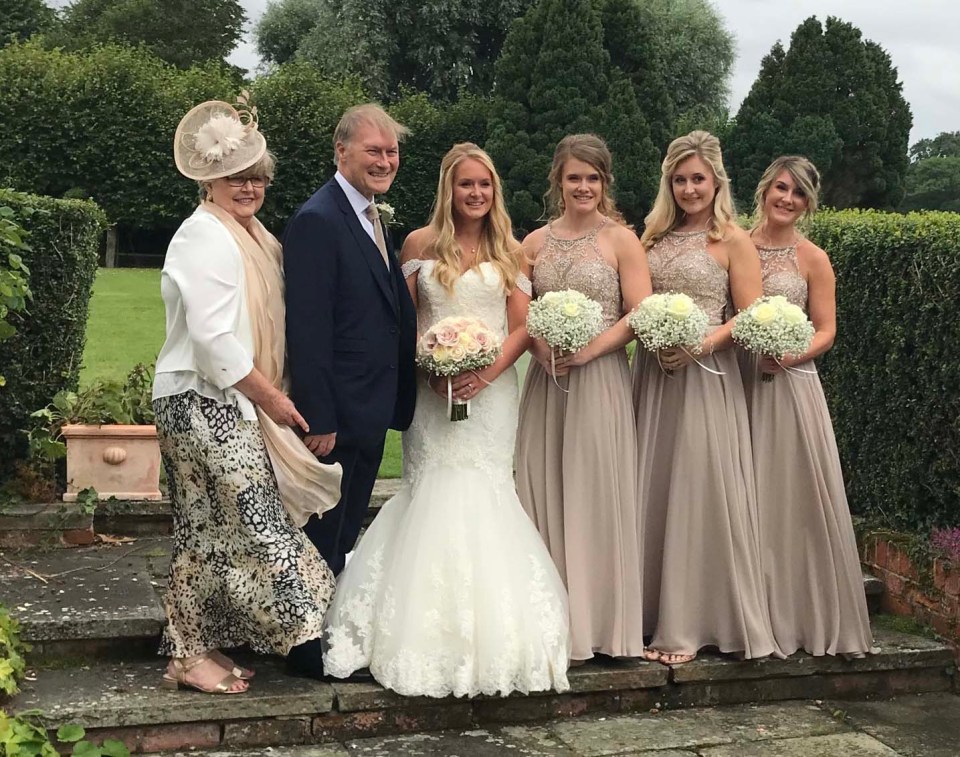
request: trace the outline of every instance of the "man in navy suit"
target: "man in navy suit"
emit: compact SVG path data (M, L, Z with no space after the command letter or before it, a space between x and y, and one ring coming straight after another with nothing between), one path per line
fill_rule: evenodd
M374 198L389 189L399 167L399 141L409 132L378 106L370 103L346 110L333 134L337 173L292 216L283 241L286 290L286 328L292 399L310 428L303 442L325 462L339 462L344 470L340 503L319 519L314 515L303 529L336 575L344 568L345 556L355 545L377 476L388 428L405 430L412 420L416 396L415 371L416 313L386 229L378 215Z

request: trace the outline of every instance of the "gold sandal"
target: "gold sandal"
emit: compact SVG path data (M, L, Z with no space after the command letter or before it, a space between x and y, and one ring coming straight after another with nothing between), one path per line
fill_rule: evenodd
M188 658L190 662L184 662L177 658L172 659L176 673L173 677L167 671L162 676L161 687L166 689L177 690L182 687L194 689L203 693L214 694L245 694L248 688L234 690L230 687L242 680L232 672L228 674L212 688L204 688L186 680L186 674L201 664L208 661L214 662L207 653L193 658Z
M223 669L228 670L240 680L249 681L255 676L255 671L251 669L247 670L238 665L222 652L218 650L214 650L208 653L211 659Z

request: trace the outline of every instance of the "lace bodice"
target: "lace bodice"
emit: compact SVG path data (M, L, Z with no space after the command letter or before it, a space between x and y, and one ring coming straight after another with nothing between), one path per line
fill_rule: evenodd
M491 263L483 262L463 273L456 281L452 292L447 291L433 274L434 260L423 260L418 267L419 273L417 280L418 302L418 332L422 333L439 320L452 316L470 316L480 318L489 328L503 337L507 335L506 299L500 275Z
M670 232L653 246L648 253L648 261L654 293L681 292L690 296L707 315L711 326L721 325L725 320L726 314L732 311L728 272L707 252L707 231L690 232Z
M763 294L768 296L779 295L785 296L790 302L807 311L808 287L806 280L800 272L797 257L797 245L792 246L775 248L758 246L757 249L760 257L763 286Z
M512 467L518 408L518 382L515 367L510 367L471 401L470 417L464 421L450 422L446 414L446 402L435 394L423 378L419 381L416 412L411 427L403 434L403 457L404 479L416 487L426 472L432 469L454 470L464 467L480 468L492 480L512 483ZM447 291L433 274L434 260L416 260L404 264L403 272L406 277L417 271L418 329L421 334L440 319L451 316L469 316L482 319L490 329L506 338L508 332L506 297L500 277L492 263L484 262L464 272L456 281L452 292ZM516 286L524 291L525 285L522 281Z
M598 302L602 307L605 327L611 326L622 317L623 308L619 274L602 256L598 244L598 235L606 220L584 236L569 240L556 237L553 233L552 227L548 225L546 240L538 254L533 269L533 287L535 296L541 296L546 292L573 289Z

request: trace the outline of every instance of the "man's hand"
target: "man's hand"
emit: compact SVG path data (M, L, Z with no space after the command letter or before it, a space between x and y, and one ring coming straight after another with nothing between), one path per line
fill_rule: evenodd
M320 458L330 454L334 449L336 441L336 432L332 433L319 435L306 435L303 440L305 444L312 453Z

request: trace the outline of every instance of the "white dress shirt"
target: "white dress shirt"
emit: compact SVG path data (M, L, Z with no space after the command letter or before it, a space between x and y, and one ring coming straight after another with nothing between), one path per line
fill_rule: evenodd
M337 182L343 190L358 218L362 227L373 242L376 244L375 230L373 224L366 216L366 209L374 201L365 197L337 170L334 177Z
M166 339L157 360L152 398L169 396L190 390L223 403L236 405L246 420L257 420L256 412L250 400L233 386L253 369L253 337L246 300L244 269L238 246L227 228L212 214L200 207L179 228L170 242L161 275L161 291L166 313Z

